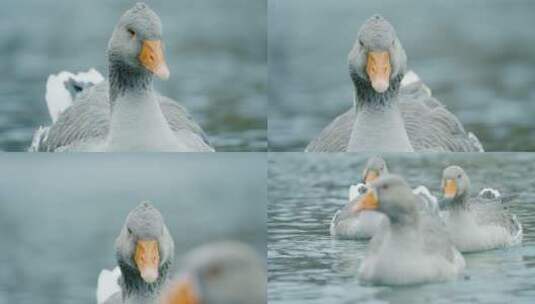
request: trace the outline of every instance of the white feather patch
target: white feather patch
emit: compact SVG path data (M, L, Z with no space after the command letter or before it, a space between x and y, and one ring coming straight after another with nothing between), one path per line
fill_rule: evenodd
M424 89L428 96L432 96L432 92L430 88L422 82L418 75L414 72L415 71L409 70L404 76L401 82L400 86L403 87L416 83L420 82L423 89Z
M501 197L501 193L497 190L492 188L484 188L479 192L479 196L491 198L495 199L499 199Z
M416 187L413 191L414 194L423 198L426 204L427 211L428 210L433 212L437 212L439 211L439 207L438 200L434 195L432 195L428 188L422 185Z
M86 72L82 72L75 74L65 71L63 71L58 74L51 74L47 79L45 100L46 100L49 113L53 123L58 119L59 115L71 105L73 101L70 93L65 86L65 82L71 78L78 82L97 84L104 80L103 76L99 72L92 68Z
M34 133L32 140L32 143L29 149L30 152L35 152L39 151L39 147L41 142L46 140L48 136L49 127L44 127L40 126L38 130Z
M401 82L401 87L407 86L413 83L419 82L420 80L419 76L414 72L415 71L409 70L404 76Z
M97 300L97 304L102 304L107 300L113 295L118 292L121 292L121 289L119 285L118 280L120 278L121 274L119 267L115 267L112 271L106 269L102 270L98 278L98 281L96 294Z
M350 202L359 196L367 190L367 188L365 184L360 183L356 185L351 185L349 189L348 197Z

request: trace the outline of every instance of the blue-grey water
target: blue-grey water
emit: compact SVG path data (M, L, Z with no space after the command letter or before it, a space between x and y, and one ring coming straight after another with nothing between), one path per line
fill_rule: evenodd
M262 257L266 255L266 156L258 153L238 154L224 153L215 155L197 154L145 154L96 154L90 157L79 154L54 155L13 153L0 155L0 304L53 304L96 303L95 295L98 275L103 268L111 269L116 265L114 243L129 211L144 200L150 200L161 211L175 243L177 263L182 255L198 245L217 240L240 240L253 246Z
M411 0L348 0L326 1L292 0L269 0L268 4L269 120L269 150L282 151L300 151L334 118L351 107L353 100L353 86L348 74L347 57L362 23L373 14L379 13L392 22L407 53L409 68L414 70L432 90L434 96L444 103L462 122L466 129L477 134L486 149L490 151L535 151L535 42L533 31L535 24L535 2L528 0L469 0L433 0L429 1Z
M155 80L155 86L160 92L182 103L204 129L213 145L220 151L257 151L266 149L266 113L267 109L266 88L266 10L264 0L172 0L146 0L148 4L159 14L163 24L166 59L172 75L168 81ZM45 86L48 75L64 70L75 71L85 71L92 67L107 76L106 47L112 31L120 16L137 1L128 0L114 1L99 0L93 1L47 0L3 0L0 6L0 150L21 151L29 147L34 129L41 125L51 123L45 101Z
M334 240L329 234L329 223L335 212L347 202L349 186L358 182L367 156L360 154L323 154L271 153L269 157L268 194L268 302L280 304L319 303L323 304L362 303L534 303L535 297L535 183L533 176L535 169L535 155L523 153L497 154L403 154L385 155L390 171L404 176L413 187L424 184L435 194L439 194L441 172L444 167L454 164L461 165L470 177L474 191L488 186L498 189L501 193L519 195L511 204L510 211L518 216L524 228L524 236L522 245L514 247L464 255L467 263L466 273L468 278L450 282L406 287L367 287L359 285L357 270L367 250L367 241Z

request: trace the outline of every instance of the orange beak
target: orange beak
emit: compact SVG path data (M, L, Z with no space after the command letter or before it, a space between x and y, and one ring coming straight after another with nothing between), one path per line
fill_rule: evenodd
M355 213L359 212L363 210L374 210L378 208L379 204L377 196L375 190L369 190L369 191L365 193L355 206L352 211Z
M142 43L142 48L138 58L142 64L145 68L153 73L160 78L164 80L168 79L170 74L169 70L165 61L162 45L160 40L143 40Z
M140 240L137 241L134 259L136 265L140 272L141 276L144 281L148 283L152 283L156 281L159 277L158 268L160 259L159 254L158 242L155 240Z
M199 304L200 302L195 290L194 286L191 280L187 277L182 279L178 282L172 284L169 290L166 295L162 299L161 304Z
M444 190L444 197L447 198L454 198L457 192L457 185L454 179L448 179L445 181Z
M367 62L366 71L373 87L376 92L380 93L384 93L388 89L390 76L391 73L390 56L388 51L384 51L380 52L369 52L368 55Z
M367 184L368 184L378 179L379 177L379 175L377 171L375 170L367 170L364 177L364 183Z

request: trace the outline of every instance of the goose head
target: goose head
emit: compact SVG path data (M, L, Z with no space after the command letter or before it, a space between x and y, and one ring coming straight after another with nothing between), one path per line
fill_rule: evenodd
M392 25L380 15L374 15L363 24L360 29L353 47L348 56L350 74L357 88L364 89L364 87L373 89L376 94L382 94L388 91L388 88L397 89L406 69L406 65L407 57Z
M461 167L457 166L450 166L445 168L442 175L441 187L443 192L443 198L440 202L440 206L443 208L459 206L457 207L465 207L466 202L466 198L468 194L470 186L470 181L466 173Z
M169 288L163 297L162 304L259 304L266 303L266 280L265 265L254 250L243 244L235 242L219 242L202 246L192 251L184 260L182 273L177 281L170 284Z
M153 74L162 79L167 79L170 73L165 61L162 40L162 24L157 14L144 3L138 3L123 14L114 30L108 46L108 57L111 64L121 67L124 71L146 72Z
M116 254L119 266L121 270L124 289L129 293L138 290L142 292L148 291L152 291L163 284L167 278L168 271L174 260L174 243L166 226L160 212L148 202L143 202L130 212L116 241Z
M368 159L366 166L362 174L362 183L368 184L376 180L381 176L388 173L388 169L386 163L380 156L375 156Z
M417 199L409 186L402 177L395 175L386 174L370 184L370 188L359 200L357 204L352 208L353 213L357 213L363 210L373 210L384 213L389 219L392 224L411 224L417 222Z

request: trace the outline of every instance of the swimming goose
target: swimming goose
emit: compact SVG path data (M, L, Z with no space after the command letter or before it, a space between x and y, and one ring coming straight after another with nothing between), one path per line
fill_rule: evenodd
M369 239L374 235L385 215L375 211L363 211L358 214L354 214L352 210L359 197L367 191L367 185L375 180L384 174L388 174L388 169L385 161L381 157L375 156L368 160L362 175L361 183L350 186L348 204L341 209L337 211L331 221L330 230L331 235L341 239Z
M355 98L353 107L330 123L307 147L305 151L314 152L362 151L400 152L423 151L484 151L478 139L471 133L467 133L458 119L437 100L431 96L430 90L412 72L410 78L402 83L407 70L407 56L391 24L381 16L375 15L366 21L359 30L357 39L348 57L350 75L354 85Z
M148 202L143 202L129 213L116 241L116 255L119 270L111 272L104 270L99 277L97 292L97 304L159 304L160 295L163 288L168 281L170 273L174 260L174 243L159 211Z
M464 271L465 263L464 259L451 242L441 222L432 215L418 211L418 198L414 195L409 186L401 177L394 175L386 175L371 184L369 191L361 197L357 205L352 210L357 213L363 210L376 210L386 215L387 219L382 225L370 242L368 251L359 268L359 279L365 284L388 285L407 285L443 281L455 279Z
M330 231L331 235L339 239L369 239L376 233L385 217L382 213L370 210L364 210L356 214L351 211L357 203L359 199L368 189L370 183L376 180L381 176L389 174L388 168L385 160L378 156L374 156L369 159L362 174L362 183L350 186L349 197L348 204L336 212L330 224ZM421 185L413 190L418 199L418 208L427 212L438 215L439 210L438 201L425 186Z
M252 249L245 245L237 242L218 242L205 245L192 251L184 260L182 273L178 275L179 279L171 283L163 298L161 304L266 304L266 266Z
M485 189L478 196L470 197L470 181L464 170L458 166L451 166L444 169L442 179L443 198L440 203L441 207L448 211L445 221L450 237L461 252L474 252L515 245L522 241L522 227L516 216L508 213L502 197L495 191Z
M41 128L35 133L30 151L213 151L202 130L183 107L171 99L156 92L153 87L153 75L166 80L170 74L164 58L162 38L162 26L158 15L145 4L138 3L121 17L114 30L108 46L109 81L102 81L103 77L79 78L75 74L61 73L50 77L47 86L47 101L53 122L50 127Z

